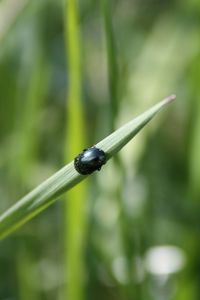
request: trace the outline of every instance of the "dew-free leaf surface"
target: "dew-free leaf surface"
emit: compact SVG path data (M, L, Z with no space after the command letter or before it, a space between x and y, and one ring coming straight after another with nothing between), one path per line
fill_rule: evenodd
M0 216L0 240L11 233L23 224L53 203L59 196L73 187L83 180L87 178L87 176L79 174L74 167L74 162L72 161L34 189L17 202ZM171 95L149 109L140 115L124 125L115 131L98 143L95 146L103 150L106 153L108 161L114 155L134 137L157 113L164 107L176 98L175 95Z

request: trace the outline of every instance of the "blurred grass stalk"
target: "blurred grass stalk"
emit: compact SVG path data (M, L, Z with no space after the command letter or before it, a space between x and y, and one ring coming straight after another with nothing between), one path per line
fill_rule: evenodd
M191 103L189 107L190 111L190 126L187 126L190 128L189 133L189 140L188 147L189 145L188 158L189 182L189 197L191 197L193 201L199 202L200 188L199 182L200 174L200 158L199 154L200 142L200 102L199 89L200 67L200 42L198 37L198 54L194 58L192 62L189 77L189 81L191 92Z
M22 93L19 93L19 98L17 111L19 112L18 119L18 143L20 148L18 156L20 156L15 160L13 173L15 172L18 177L23 185L27 183L28 177L33 164L37 161L38 157L38 153L37 153L39 134L42 108L44 103L45 95L47 91L48 85L48 79L49 74L46 61L44 58L44 54L41 49L35 49L33 52L35 58L31 67L31 75L28 84L26 99L23 109L23 116L21 113L21 103L20 98L23 97ZM27 68L27 65L22 67ZM25 71L21 72L24 74ZM40 42L38 40L38 45ZM21 84L19 88L21 88Z
M189 191L195 201L199 201L200 189L199 183L200 175L200 155L199 157L200 142L200 98L197 93L196 97L195 106L195 113L193 116L191 135L190 145L189 154Z
M38 131L39 127L36 121L30 121L33 120L38 120L41 110L47 85L47 73L46 62L37 39L34 38L35 42L33 51L34 55L34 59L29 66L29 73L27 77L23 75L27 67L24 63L24 58L21 62L21 72L19 72L19 78L17 86L17 108L15 114L15 118L18 123L13 133L17 136L17 152L12 142L10 147L7 151L9 156L10 153L14 148L12 158L10 161L9 168L11 177L10 188L14 197L18 197L18 193L22 192L26 189L30 170L37 155L36 151L37 145ZM39 291L34 284L29 275L32 274L35 264L32 253L32 249L24 239L23 245L16 243L15 267L14 268L17 275L18 292L21 300L25 299L36 300L40 299ZM30 2L29 0L9 0L0 2L0 42L3 46L4 39L19 17L23 11ZM21 82L26 82L27 85L25 89L22 89ZM26 47L27 51L30 51L30 47ZM15 242L21 238L17 236ZM14 102L14 96L12 100ZM24 105L21 105L23 101Z
M124 264L125 274L127 274L127 283L125 287L121 285L119 290L122 297L130 297L130 299L134 297L135 289L135 285L132 279L132 266L131 261L134 250L130 251L130 244L129 223L127 222L128 218L125 208L123 196L124 179L126 176L123 163L120 157L116 156L114 161L116 170L123 175L119 177L119 182L117 187L113 181L110 186L110 195L113 194L113 198L117 200L118 208L120 212L118 222L117 230L115 225L113 229L113 235L116 230L120 241L121 247L121 252L119 255L126 258L128 263ZM102 0L102 10L104 22L104 28L106 48L107 61L108 79L108 84L110 100L110 106L109 123L111 124L111 128L112 132L115 128L115 124L119 116L118 114L120 97L120 93L119 67L117 59L117 49L114 30L113 26L113 22L112 5L115 3L112 1ZM117 258L113 257L113 261ZM138 299L140 299L138 292Z
M110 130L113 131L115 127L115 125L118 115L119 93L119 73L117 61L117 52L115 40L114 30L112 20L112 9L113 1L101 0L102 12L104 24L104 31L106 51L107 61L108 82L109 102L109 107L108 124L110 124ZM123 225L125 220L123 220L124 216L124 211L122 201L122 193L121 193L123 185L122 176L119 176L119 182L117 186L116 186L115 182L110 182L109 190L110 198L112 194L112 196L116 201L118 208L120 212L120 217L118 221L118 226L113 226L112 230L112 234L116 232L120 242L123 254L121 255L125 255L125 234ZM122 173L124 171L122 162L119 156L116 156L114 160L114 165L113 167L117 170L118 174ZM126 294L126 290L120 287L119 291L122 298ZM104 186L105 193L104 197L106 198L108 192ZM109 256L109 253L106 254ZM114 262L114 255L113 260Z
M18 82L18 99L17 103L18 105L16 118L19 124L18 129L18 138L19 150L15 158L15 164L11 159L11 174L14 176L13 181L14 194L17 191L26 189L31 171L34 164L38 157L38 141L40 124L39 119L44 101L48 85L48 71L46 62L40 41L36 38L34 38L35 45L34 49L32 49L34 57L33 62L28 63L30 75L27 81L27 85L24 105L21 105L20 99L23 99L24 95L24 90L21 86L21 83L24 79L24 74L27 67L27 63L22 63L19 81ZM22 300L28 299L33 300L40 300L40 294L38 289L28 275L33 273L35 264L33 252L33 250L25 239L22 246L21 243L17 244L16 251L16 268L20 298ZM28 46L27 51L30 50Z
M115 40L112 23L111 9L112 1L102 0L102 8L104 23L104 27L107 57L108 80L109 87L110 101L110 113L111 131L115 130L114 129L114 122L117 115L118 107L118 74L117 53L116 49Z
M68 71L67 69L69 79L66 117L67 121L66 127L66 137L65 158L66 162L70 160L85 147L85 131L84 116L82 104L82 79L80 46L81 48L78 12L78 6L75 0L65 0L65 31L67 59ZM65 299L74 300L80 300L84 298L84 261L85 247L84 247L86 219L85 208L87 205L86 199L87 191L87 183L80 183L74 190L69 191L65 204L65 229L64 233L65 247L66 274L65 295Z

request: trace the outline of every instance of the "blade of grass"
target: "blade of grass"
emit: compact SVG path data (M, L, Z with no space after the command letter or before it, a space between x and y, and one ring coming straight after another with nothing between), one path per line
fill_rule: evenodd
M20 148L20 152L17 157L15 157L16 160L12 167L13 167L12 173L17 175L17 180L21 182L21 184L25 185L30 170L32 165L36 159L37 155L37 148L38 144L40 119L41 111L45 97L46 92L48 85L48 69L47 64L45 60L44 55L40 49L35 49L37 50L33 51L35 59L32 66L30 66L31 71L31 75L29 85L27 92L27 99L24 104L23 117L20 113L20 108L16 109L19 113L18 120L19 118L18 133L18 144ZM21 102L18 100L19 106L21 106Z
M200 138L199 134L200 126L200 120L199 116L200 110L200 101L199 96L196 96L195 111L195 115L194 113L192 117L193 121L193 127L191 133L191 137L189 157L189 164L190 184L190 192L192 196L192 199L197 199L195 200L199 201L200 188L199 184L200 172L200 159L199 154Z
M120 96L120 84L119 71L117 59L117 51L116 42L113 25L112 23L113 15L112 7L113 1L102 0L102 11L104 22L104 27L106 47L107 62L108 76L108 82L110 97L110 112L109 119L111 126L112 131L116 120L118 115ZM112 195L116 202L118 206L120 212L118 220L118 234L121 241L121 245L123 256L125 256L128 260L126 272L129 279L125 287L120 285L120 291L124 297L134 298L135 289L133 280L131 280L132 276L132 264L131 262L133 254L132 250L131 255L129 250L130 246L130 239L128 235L126 227L127 221L127 217L124 206L122 186L123 186L124 175L126 171L123 162L119 156L116 156L115 162L115 167L121 174L119 183L116 187L115 182L110 183L110 195ZM116 225L115 228L116 231Z
M189 168L189 192L191 199L199 201L200 189L199 183L200 173L200 159L199 155L200 137L199 133L200 127L200 120L199 116L200 112L200 106L199 87L200 65L200 52L195 58L192 63L192 65L189 78L190 78L190 84L192 93L192 97L193 101L191 103L190 110L191 108L190 115L191 113L190 122L190 126L187 126L191 129L189 131L189 144L188 142L189 148L188 156Z
M102 7L104 22L105 41L106 43L107 64L108 72L108 78L110 97L110 113L111 127L113 130L114 126L114 120L116 116L118 109L118 89L119 85L117 57L116 53L117 51L115 43L115 39L113 29L112 23L111 6L112 5L111 1L103 0L102 1Z
M67 122L65 160L72 159L79 150L84 148L85 142L85 129L84 114L82 102L82 84L81 59L80 46L81 48L78 12L78 6L75 0L67 0L65 6L65 26L66 38L69 81L69 92L67 100L67 107L66 118ZM87 216L84 212L86 206L87 187L86 183L83 183L68 193L66 198L64 214L65 224L64 236L65 246L65 260L66 264L65 269L65 298L68 299L80 300L84 298L84 279L83 281L84 267L83 263L84 261L85 248L84 244L85 238L86 220Z
M34 40L34 47L32 46L34 60L28 64L29 68L27 68L27 64L22 63L22 69L20 75L19 83L24 82L24 70L28 69L30 75L27 74L26 90L22 89L21 84L19 84L18 97L19 101L23 95L25 99L23 106L18 100L17 119L16 126L18 133L18 138L17 142L20 150L12 159L10 163L11 172L13 185L11 185L14 193L17 192L19 196L20 190L24 191L27 185L27 180L38 155L39 124L41 112L47 90L49 74L46 60L39 39L37 39L32 36L32 40ZM33 284L29 274L34 273L34 255L35 251L25 238L22 246L19 237L16 238L17 241L15 251L16 269L20 299L23 300L28 299L33 300L37 300L41 299L38 287Z
M88 177L80 174L75 170L73 161L68 164L21 199L13 206L0 216L0 239L1 239L12 232L16 229L53 203L60 195L70 189L81 181ZM171 95L148 110L123 126L95 145L96 147L101 148L107 155L108 160L115 154L135 136L164 106L177 98L173 95Z

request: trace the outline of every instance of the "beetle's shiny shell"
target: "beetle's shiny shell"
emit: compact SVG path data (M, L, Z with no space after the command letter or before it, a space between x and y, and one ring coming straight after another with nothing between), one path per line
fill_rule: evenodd
M74 160L74 166L78 173L85 175L90 174L97 170L100 170L103 164L104 165L106 162L106 155L104 151L95 147L90 147L92 148L84 149L83 152L78 155Z

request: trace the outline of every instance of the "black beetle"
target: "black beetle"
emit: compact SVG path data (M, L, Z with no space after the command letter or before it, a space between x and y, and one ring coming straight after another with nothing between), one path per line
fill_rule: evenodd
M103 164L104 165L106 162L106 155L104 151L100 149L95 147L90 147L92 148L84 149L83 152L78 155L74 160L74 166L78 173L85 175L90 174L97 170L100 170Z

